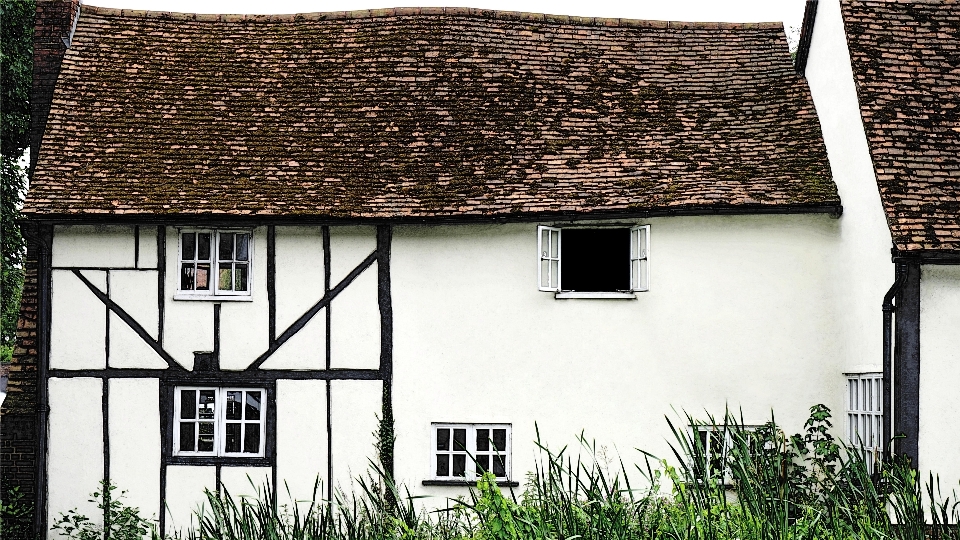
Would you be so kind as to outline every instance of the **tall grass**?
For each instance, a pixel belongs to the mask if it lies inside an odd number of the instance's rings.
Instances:
[[[787,436],[773,419],[761,427],[749,427],[729,413],[721,419],[684,417],[682,426],[671,422],[673,458],[668,462],[642,452],[642,464],[628,467],[620,460],[612,464],[599,455],[596,445],[582,436],[575,456],[567,447],[554,452],[538,438],[539,458],[521,493],[500,489],[490,474],[483,476],[467,497],[452,501],[442,510],[430,511],[405,489],[395,485],[375,464],[354,493],[338,492],[332,501],[318,500],[319,482],[315,486],[313,499],[275,508],[273,486],[260,487],[255,497],[232,497],[228,491],[207,492],[207,503],[197,511],[198,526],[182,536],[191,540],[359,540],[371,539],[480,540],[603,539],[737,540],[874,539],[919,540],[929,538],[959,540],[960,500],[951,492],[945,496],[934,476],[923,482],[904,459],[882,461],[872,473],[858,450],[837,443],[830,435],[830,413],[824,406],[814,406],[803,433]],[[697,424],[728,443],[712,446],[696,435]]]

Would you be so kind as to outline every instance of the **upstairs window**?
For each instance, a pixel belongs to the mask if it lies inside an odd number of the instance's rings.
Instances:
[[[260,457],[264,457],[266,389],[199,387],[176,387],[174,394],[174,456]]]
[[[649,226],[589,228],[563,228],[540,226],[538,242],[540,256],[539,269],[539,290],[559,293],[557,297],[633,297],[632,292],[648,291],[649,285]]]
[[[250,232],[244,231],[198,230],[182,230],[180,234],[178,298],[227,297],[249,297],[251,293],[251,277],[250,266],[252,250],[252,238]]]

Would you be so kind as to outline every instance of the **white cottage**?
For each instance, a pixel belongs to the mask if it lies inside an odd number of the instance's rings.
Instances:
[[[37,17],[33,179],[24,210],[30,246],[19,350],[3,415],[3,486],[20,485],[33,497],[37,530],[73,506],[95,515],[85,496],[105,477],[128,491],[129,502],[156,516],[167,533],[185,525],[204,488],[244,491],[247,475],[289,485],[294,497],[307,497],[317,477],[328,490],[348,484],[374,457],[415,493],[445,497],[463,494],[480,466],[515,486],[533,466],[535,425],[547,443],[565,445],[583,430],[635,460],[634,446],[667,456],[665,414],[742,409],[746,422],[761,424],[774,408],[786,429],[799,430],[811,404],[825,403],[873,448],[881,441],[881,301],[895,278],[890,242],[869,161],[844,161],[845,145],[860,145],[845,117],[820,124],[814,111],[851,98],[814,79],[821,38],[807,39],[813,94],[793,68],[781,24],[673,23],[434,8],[271,16],[191,15],[106,9],[60,0],[40,0]],[[871,400],[848,401],[852,387],[873,391]],[[898,299],[898,328],[909,303]]]

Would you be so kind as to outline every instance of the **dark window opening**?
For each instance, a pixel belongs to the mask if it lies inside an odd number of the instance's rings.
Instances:
[[[630,290],[630,229],[564,229],[561,238],[562,269],[560,286],[562,290],[592,292],[608,292]]]

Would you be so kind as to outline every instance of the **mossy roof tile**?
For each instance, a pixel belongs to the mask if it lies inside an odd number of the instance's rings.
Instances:
[[[960,252],[960,241],[951,230],[960,226],[960,4],[954,0],[868,1],[842,0],[842,11],[863,120],[882,200],[895,247],[902,252]]]
[[[504,217],[565,213],[585,216],[637,212],[840,208],[808,86],[793,70],[780,24],[711,24],[581,18],[458,8],[411,8],[287,16],[207,16],[129,12],[83,5],[72,45],[64,60],[25,211],[30,216],[99,214],[290,215],[354,219]]]

